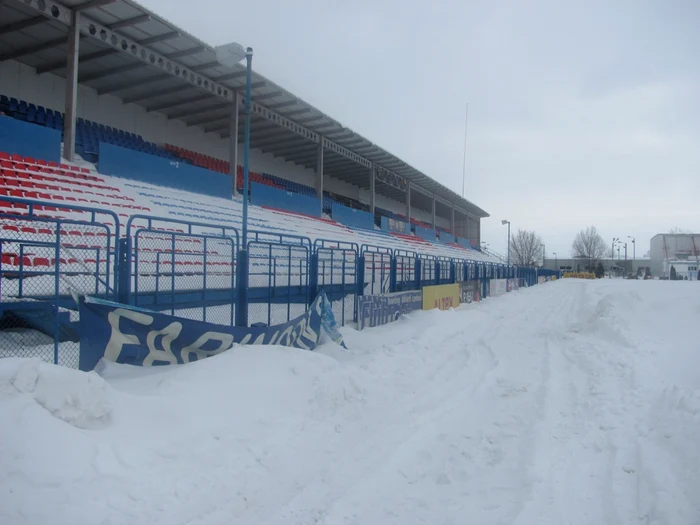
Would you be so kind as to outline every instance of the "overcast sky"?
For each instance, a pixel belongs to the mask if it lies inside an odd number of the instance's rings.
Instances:
[[[511,219],[513,228],[534,229],[544,240],[548,254],[569,255],[574,234],[589,225],[596,225],[608,243],[615,237],[636,236],[638,257],[647,252],[651,236],[677,226],[700,231],[700,2],[693,0],[482,1],[352,0],[260,0],[226,3],[216,0],[186,0],[141,0],[144,5],[214,46],[236,40],[255,49],[254,69],[455,191],[461,193],[465,102],[469,102],[466,197],[492,215],[482,222],[482,239],[505,255],[507,235],[501,219]]]

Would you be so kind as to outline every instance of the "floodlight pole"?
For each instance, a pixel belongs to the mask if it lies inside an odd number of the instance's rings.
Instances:
[[[243,201],[242,234],[242,249],[247,251],[248,215],[249,185],[249,161],[250,151],[251,99],[252,65],[253,49],[248,47],[245,54],[246,62],[246,75],[245,98],[244,108],[245,116],[244,139],[243,192],[244,197]]]
[[[510,228],[511,224],[509,220],[502,220],[502,225],[506,225],[507,223],[508,229],[508,237],[507,258],[507,266],[510,267],[510,249],[511,239]]]
[[[242,242],[238,254],[238,291],[238,298],[236,308],[236,317],[235,322],[236,326],[248,326],[248,280],[249,264],[248,241],[248,215],[249,183],[250,131],[252,105],[251,100],[252,59],[253,49],[249,46],[245,49],[246,69],[246,78],[244,108],[245,117],[244,132],[242,207]]]

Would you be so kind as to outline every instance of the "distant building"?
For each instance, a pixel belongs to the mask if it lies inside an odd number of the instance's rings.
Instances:
[[[690,277],[690,273],[694,273],[693,280],[697,279],[697,271],[700,264],[700,234],[657,234],[650,240],[650,263],[652,274],[656,276],[665,277],[669,276],[671,266],[675,267],[677,274]]]
[[[611,273],[615,276],[625,276],[631,273],[637,274],[639,271],[643,274],[646,268],[650,266],[650,259],[638,258],[632,261],[632,258],[624,259],[616,259],[605,258],[600,261],[603,265],[604,270],[607,276]],[[585,272],[588,262],[588,258],[549,258],[544,261],[543,267],[547,269],[576,272]]]

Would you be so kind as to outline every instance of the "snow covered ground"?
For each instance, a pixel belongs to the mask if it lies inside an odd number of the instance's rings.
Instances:
[[[0,524],[239,524],[243,525],[348,524],[700,524],[700,372],[696,331],[700,297],[695,283],[648,281],[589,281],[565,280],[523,290],[448,312],[417,312],[393,324],[360,332],[342,328],[349,352],[327,342],[316,353],[276,347],[238,348],[208,360],[178,367],[143,369],[109,366],[98,376],[31,360],[0,359]]]

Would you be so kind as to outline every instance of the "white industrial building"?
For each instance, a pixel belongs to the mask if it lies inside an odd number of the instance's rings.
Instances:
[[[697,279],[697,272],[700,265],[700,234],[695,233],[687,234],[657,234],[650,240],[650,261],[651,271],[654,276],[669,277],[671,266],[675,267],[676,273],[693,280]]]

